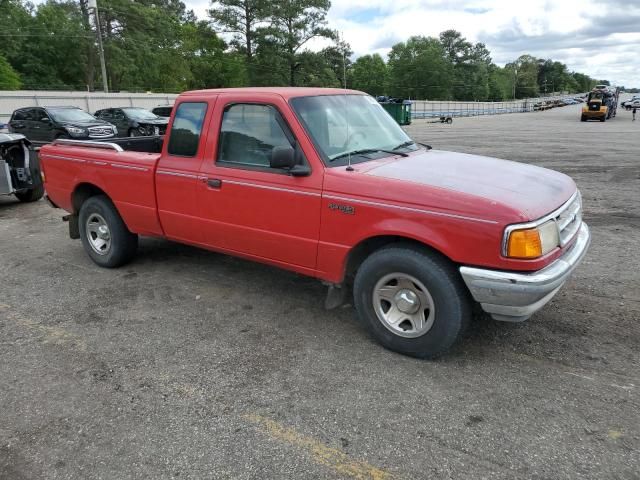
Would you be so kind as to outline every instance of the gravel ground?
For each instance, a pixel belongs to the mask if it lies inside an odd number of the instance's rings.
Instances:
[[[496,156],[553,168],[570,174],[580,186],[593,239],[589,256],[552,303],[524,324],[505,324],[486,319],[476,320],[464,340],[446,357],[433,363],[396,355],[375,344],[357,323],[351,307],[329,312],[323,310],[324,289],[318,282],[268,267],[163,241],[144,238],[137,261],[119,270],[98,269],[83,252],[80,242],[70,240],[60,215],[43,201],[25,206],[5,197],[0,200],[0,479],[267,478],[367,478],[640,479],[640,276],[636,251],[640,249],[640,125],[625,111],[608,123],[579,123],[578,106],[543,112],[455,120],[451,126],[415,122],[407,131],[437,148]]]

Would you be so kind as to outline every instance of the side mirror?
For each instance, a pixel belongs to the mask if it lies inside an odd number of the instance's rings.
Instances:
[[[277,146],[272,149],[270,160],[270,168],[292,169],[296,165],[295,156],[295,152],[293,148],[289,146]]]

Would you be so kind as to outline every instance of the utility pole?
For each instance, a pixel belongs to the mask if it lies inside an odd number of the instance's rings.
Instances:
[[[104,93],[108,93],[108,84],[106,66],[103,44],[102,38],[101,29],[97,4],[97,0],[89,0],[88,3],[90,9],[93,9],[95,16],[96,28],[99,51],[100,57],[101,67],[101,71],[103,83],[103,89]]]

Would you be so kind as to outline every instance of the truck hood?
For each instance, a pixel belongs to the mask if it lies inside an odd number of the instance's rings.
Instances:
[[[467,197],[475,197],[483,203],[508,210],[526,220],[538,219],[557,208],[570,198],[577,188],[571,178],[559,172],[527,164],[487,157],[446,151],[431,150],[413,153],[406,157],[398,157],[382,162],[361,163],[372,167],[362,171],[365,175],[390,179],[449,192],[458,192]]]

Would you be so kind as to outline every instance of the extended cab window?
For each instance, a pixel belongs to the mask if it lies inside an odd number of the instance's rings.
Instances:
[[[218,158],[217,162],[223,165],[236,166],[269,168],[271,152],[275,146],[293,146],[291,140],[292,136],[288,131],[285,133],[286,124],[277,110],[269,105],[243,104],[236,104],[230,106],[224,111],[220,135]]]
[[[180,104],[175,114],[170,136],[168,147],[168,153],[172,155],[191,157],[195,156],[197,152],[204,119],[207,107],[206,103],[185,102]]]

